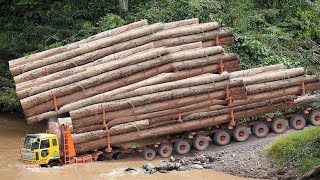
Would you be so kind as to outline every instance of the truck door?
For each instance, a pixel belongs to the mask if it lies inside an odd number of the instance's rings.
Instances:
[[[43,164],[48,162],[47,160],[51,158],[49,157],[53,157],[52,156],[50,153],[50,140],[48,139],[42,139],[40,145],[40,163]]]

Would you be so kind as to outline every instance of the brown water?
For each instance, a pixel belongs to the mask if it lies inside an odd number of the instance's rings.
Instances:
[[[42,124],[34,126],[27,126],[24,119],[13,114],[9,114],[1,113],[0,118],[0,179],[17,179],[32,180],[69,179],[85,179],[83,180],[92,179],[126,179],[130,178],[139,179],[173,179],[177,180],[194,179],[234,180],[245,180],[246,178],[237,177],[223,173],[210,170],[195,170],[183,172],[158,173],[151,175],[137,172],[131,173],[122,171],[129,167],[137,169],[142,166],[144,162],[141,157],[134,157],[118,161],[96,162],[81,164],[74,164],[51,168],[40,168],[28,166],[20,162],[19,161],[19,150],[21,146],[21,139],[26,133],[39,132],[44,131],[45,124]],[[155,163],[159,162],[159,158],[153,162]]]

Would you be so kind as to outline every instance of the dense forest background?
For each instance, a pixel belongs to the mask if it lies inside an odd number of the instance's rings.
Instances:
[[[160,22],[167,22],[196,17],[202,22],[217,21],[223,26],[233,28],[236,35],[236,44],[230,47],[226,47],[228,51],[240,53],[242,68],[248,68],[278,63],[283,63],[288,67],[304,66],[311,73],[320,73],[320,0],[245,0],[157,0],[129,0],[129,8],[127,12],[120,9],[118,0],[93,0],[89,1],[83,0],[0,0],[0,108],[4,111],[11,111],[20,110],[20,104],[16,96],[14,83],[8,68],[8,61],[16,58],[76,41],[105,30],[143,19],[147,19],[149,23]]]

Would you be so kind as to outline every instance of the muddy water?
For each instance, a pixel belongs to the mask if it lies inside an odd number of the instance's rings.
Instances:
[[[75,164],[52,168],[39,168],[25,165],[19,161],[19,150],[21,146],[21,139],[26,133],[39,132],[44,131],[45,124],[41,124],[36,126],[27,126],[23,118],[12,114],[0,113],[0,179],[15,179],[34,180],[39,179],[43,180],[58,179],[85,179],[83,180],[92,179],[126,179],[130,178],[139,179],[173,179],[177,180],[184,179],[197,179],[234,180],[245,180],[246,178],[237,177],[219,172],[216,172],[212,170],[195,170],[184,172],[157,173],[152,175],[136,172],[131,173],[129,172],[124,172],[125,168],[129,167],[137,169],[137,168],[141,167],[144,162],[140,157],[133,157],[119,161],[97,162],[81,164]],[[157,163],[159,159],[154,162]]]

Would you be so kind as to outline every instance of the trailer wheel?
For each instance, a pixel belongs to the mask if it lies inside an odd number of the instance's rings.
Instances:
[[[259,138],[263,138],[267,136],[269,132],[269,128],[265,123],[261,122],[260,122],[256,124],[252,127],[252,132],[255,136]]]
[[[196,149],[200,151],[206,150],[208,148],[209,144],[209,143],[206,137],[204,136],[199,135],[197,136],[193,139],[193,145],[195,148]]]
[[[191,147],[190,143],[184,140],[177,140],[179,141],[175,142],[174,146],[174,150],[179,154],[183,155],[189,153],[191,149]]]
[[[148,148],[143,151],[143,156],[145,160],[150,161],[154,160],[156,157],[156,151],[152,149]]]
[[[170,157],[173,151],[173,148],[171,144],[161,144],[158,150],[159,155],[163,158],[166,158]]]
[[[312,111],[310,115],[308,117],[309,122],[313,125],[315,126],[319,126],[320,124],[320,111]]]
[[[246,141],[249,137],[250,133],[247,127],[242,126],[238,126],[234,129],[233,133],[233,137],[236,141],[241,142],[242,142]]]
[[[278,118],[276,118],[272,121],[271,126],[272,131],[278,134],[280,134],[284,133],[287,129],[288,128],[287,124],[284,119]]]
[[[223,130],[221,130],[217,131],[215,134],[214,132],[213,140],[217,145],[222,146],[226,145],[230,143],[230,134],[227,132]]]
[[[296,130],[300,130],[304,129],[304,128],[306,125],[306,121],[304,117],[300,115],[295,115],[291,117],[289,122],[290,126],[291,127]]]

